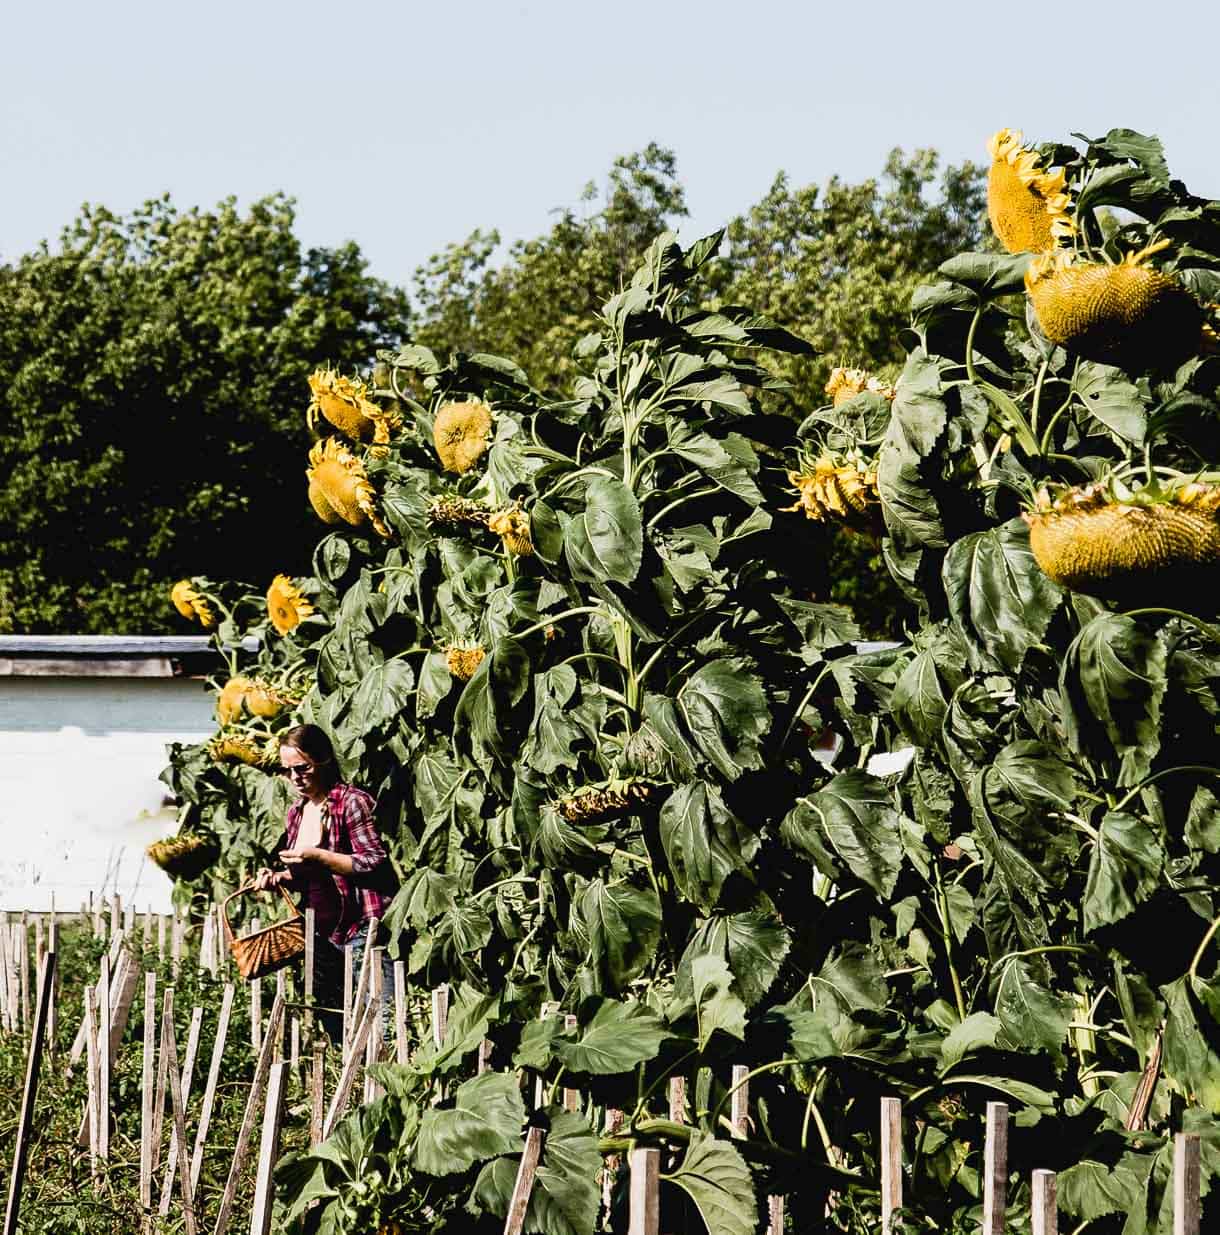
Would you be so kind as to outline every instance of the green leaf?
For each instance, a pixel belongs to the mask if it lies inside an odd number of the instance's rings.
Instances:
[[[1220,801],[1211,789],[1201,785],[1195,789],[1187,816],[1184,837],[1189,846],[1213,854],[1220,852]]]
[[[660,814],[660,835],[676,884],[683,894],[707,911],[716,905],[725,880],[735,871],[748,872],[748,865],[759,845],[759,838],[748,830],[726,806],[718,788],[703,780],[677,787],[662,807]]]
[[[685,1191],[695,1204],[708,1232],[718,1235],[754,1235],[757,1225],[757,1214],[751,1174],[747,1164],[732,1143],[694,1130],[681,1164],[677,1171],[662,1178]]]
[[[777,976],[791,945],[790,933],[777,916],[759,911],[732,915],[715,916],[702,923],[692,936],[679,967],[678,986],[689,984],[689,968],[694,956],[706,952],[727,958],[736,988],[748,1008],[752,1007],[764,997]]]
[[[519,1086],[514,1075],[488,1072],[463,1083],[457,1090],[453,1109],[430,1108],[423,1115],[413,1155],[414,1168],[429,1174],[439,1176],[460,1173],[478,1162],[519,1148],[526,1116]]]
[[[916,653],[907,664],[897,682],[891,697],[891,709],[906,733],[921,745],[931,744],[938,735],[948,709],[948,702],[933,652],[925,649]]]
[[[714,1032],[718,1030],[744,1041],[746,1030],[746,1007],[732,989],[733,975],[724,960],[713,955],[705,954],[695,958],[691,967],[692,988],[700,1052],[706,1049]]]
[[[650,1008],[638,1003],[628,1004],[606,999],[598,1006],[591,1019],[580,1027],[578,1040],[572,1042],[559,1037],[554,1044],[554,1053],[568,1069],[574,1072],[598,1075],[609,1075],[627,1072],[643,1062],[655,1058],[668,1034],[664,1023]]]
[[[902,860],[902,848],[899,833],[899,817],[892,804],[891,795],[881,780],[860,769],[852,769],[836,775],[821,789],[805,797],[804,801],[814,813],[822,832],[840,858],[855,875],[881,896],[888,898],[893,892]]]
[[[638,503],[633,493],[619,480],[598,476],[586,488],[584,510],[567,524],[564,542],[568,563],[574,577],[581,582],[615,581],[625,585],[633,582],[641,566],[643,547],[643,532]]]
[[[943,1068],[947,1070],[955,1066],[967,1055],[979,1049],[994,1047],[998,1036],[1003,1028],[1002,1022],[996,1017],[984,1012],[970,1014],[964,1021],[954,1026],[941,1044],[941,1059]]]
[[[943,567],[943,581],[955,627],[965,636],[976,668],[1002,667],[1014,673],[1019,670],[1028,650],[1043,639],[1063,596],[1061,589],[1040,570],[1029,547],[1029,529],[1021,519],[1014,519],[998,527],[964,536],[953,544],[946,555]]]
[[[772,722],[765,692],[759,678],[745,670],[745,663],[740,660],[720,659],[706,664],[694,673],[678,692],[677,706],[695,743],[707,759],[729,780],[735,780],[743,771],[763,767],[760,741],[770,729]]]
[[[1117,755],[1121,761],[1117,781],[1119,786],[1132,786],[1147,776],[1160,747],[1161,707],[1166,688],[1166,648],[1159,638],[1141,628],[1135,620],[1118,614],[1102,613],[1087,624],[1069,647],[1060,673],[1060,690],[1064,705],[1064,729],[1070,746],[1079,753],[1103,759]]]
[[[660,938],[661,910],[657,894],[651,889],[637,889],[621,883],[609,884],[600,879],[593,879],[582,890],[574,903],[574,913],[579,916],[588,940],[586,963],[595,978],[598,993],[618,992],[641,973],[654,956]]]
[[[1103,1163],[1087,1159],[1062,1170],[1057,1177],[1057,1201],[1061,1210],[1085,1222],[1113,1213],[1126,1213],[1143,1208],[1145,1190],[1151,1158],[1127,1155],[1115,1163]]]
[[[763,497],[753,478],[758,469],[757,457],[745,439],[733,434],[732,452],[727,442],[718,441],[706,433],[691,433],[683,423],[677,421],[671,431],[671,447],[679,457],[696,466],[716,484],[753,506],[761,505]]]
[[[351,702],[352,721],[364,734],[395,719],[406,707],[414,688],[414,673],[406,659],[393,659],[376,666],[363,677]]]
[[[1147,822],[1124,812],[1109,812],[1102,818],[1091,856],[1083,906],[1083,918],[1086,934],[1124,918],[1158,888],[1166,855],[1160,836]]]
[[[957,255],[939,265],[938,272],[954,282],[968,288],[984,299],[1024,291],[1024,276],[1033,256],[1028,253],[996,255],[987,253],[970,252]]]
[[[1129,381],[1121,369],[1092,362],[1080,362],[1070,387],[1092,415],[1121,439],[1136,445],[1143,445],[1147,427],[1147,414],[1145,405],[1136,386]]]
[[[419,719],[423,720],[433,716],[440,702],[446,698],[452,689],[454,680],[447,667],[445,652],[431,652],[425,657],[421,667],[416,698],[416,714]]]
[[[1220,1114],[1220,1026],[1202,997],[1207,996],[1213,1009],[1220,1003],[1220,989],[1187,975],[1160,989],[1166,1003],[1163,1064],[1165,1073],[1177,1086],[1189,1104],[1201,1106],[1215,1114]]]
[[[994,996],[995,1012],[1003,1026],[1007,1047],[1014,1050],[1047,1050],[1056,1058],[1062,1058],[1062,1044],[1066,1038],[1071,1017],[1072,1002],[1069,997],[1057,995],[1040,984],[1033,976],[1023,958],[1010,958],[1000,972]]]

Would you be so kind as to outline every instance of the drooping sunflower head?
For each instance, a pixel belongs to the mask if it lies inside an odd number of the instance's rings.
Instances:
[[[333,437],[315,443],[310,451],[307,475],[309,486],[309,500],[315,511],[324,522],[333,524],[343,521],[356,528],[368,520],[382,537],[391,535],[377,513],[374,491],[363,465],[342,442]]]
[[[222,688],[217,699],[216,712],[220,725],[229,725],[240,718],[244,701],[255,684],[252,680],[244,676],[236,676],[229,679]]]
[[[314,613],[314,607],[304,596],[293,580],[281,573],[273,579],[266,596],[268,613],[271,623],[279,634],[288,635],[302,620]]]
[[[208,602],[190,580],[180,580],[171,587],[171,602],[182,617],[190,619],[197,619],[206,630],[215,624],[215,616]]]
[[[453,645],[446,649],[446,666],[453,677],[461,681],[468,681],[474,674],[487,654],[482,646],[469,646]]]
[[[481,459],[488,449],[492,423],[491,408],[481,400],[447,403],[438,410],[434,423],[434,445],[443,467],[449,471],[460,474],[467,472]]]
[[[529,516],[518,508],[514,507],[490,515],[487,524],[489,530],[501,537],[504,547],[514,556],[531,556],[534,550],[531,537]]]
[[[896,387],[875,377],[863,369],[838,367],[833,369],[825,387],[825,392],[836,408],[865,391],[871,392],[891,401],[896,397]]]
[[[859,458],[841,459],[825,451],[814,461],[804,463],[800,469],[788,473],[789,482],[794,486],[799,498],[798,502],[785,510],[803,511],[806,517],[817,522],[838,523],[851,531],[867,534],[879,533],[883,526],[876,471]]]
[[[213,836],[190,832],[181,832],[174,836],[157,841],[147,846],[146,853],[154,863],[173,878],[188,880],[196,878],[216,862],[220,853],[219,844]]]
[[[314,425],[318,414],[347,436],[358,441],[369,441],[381,445],[389,442],[391,430],[401,425],[401,418],[397,413],[384,410],[369,399],[367,386],[358,379],[349,379],[328,368],[316,370],[308,379],[312,398],[308,412],[309,424]]]
[[[1023,279],[1040,327],[1050,340],[1086,358],[1135,370],[1158,365],[1172,365],[1201,348],[1205,322],[1201,307],[1179,281],[1149,265],[1147,258],[1168,245],[1163,240],[1113,264],[1074,260],[1069,252],[1048,253],[1032,261]]]
[[[1167,490],[1116,493],[1112,486],[1100,482],[1067,491],[1054,500],[1045,489],[1040,491],[1031,509],[1022,515],[1030,529],[1030,546],[1039,567],[1052,579],[1067,589],[1110,600],[1135,603],[1153,593],[1159,603],[1176,603],[1185,608],[1201,597],[1210,598],[1209,582],[1220,563],[1220,486],[1193,482]]]
[[[448,534],[463,528],[487,528],[490,516],[490,512],[484,503],[456,496],[442,496],[433,500],[428,511],[428,519],[430,527],[441,534]]]
[[[1060,240],[1073,236],[1074,224],[1069,213],[1070,202],[1063,169],[1051,172],[1043,166],[1036,151],[1024,145],[1021,131],[1001,129],[989,139],[987,147],[992,159],[988,180],[988,212],[994,232],[1009,253],[1030,252],[1041,253],[1054,249]]]
[[[239,763],[254,767],[265,768],[273,764],[278,756],[278,745],[273,738],[266,743],[260,743],[252,736],[242,733],[223,733],[216,736],[208,745],[209,755],[215,763]]]

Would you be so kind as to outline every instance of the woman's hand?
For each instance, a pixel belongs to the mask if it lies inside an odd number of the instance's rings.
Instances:
[[[299,847],[281,850],[278,855],[279,859],[289,868],[305,864],[316,863],[320,861],[320,850],[314,846],[297,846]]]
[[[273,871],[269,868],[264,867],[259,870],[254,878],[253,885],[256,890],[266,890],[289,881],[291,877],[290,871]]]

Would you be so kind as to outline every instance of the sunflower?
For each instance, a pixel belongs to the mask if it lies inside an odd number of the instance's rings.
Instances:
[[[534,552],[530,531],[530,521],[528,516],[517,507],[491,514],[487,524],[489,530],[501,537],[504,547],[515,556],[529,556]]]
[[[279,574],[273,579],[266,596],[269,617],[272,624],[280,635],[287,635],[304,619],[314,613],[314,608],[291,579],[285,575]]]
[[[1048,253],[1032,261],[1025,275],[1025,285],[1039,324],[1048,339],[1088,359],[1139,370],[1157,365],[1174,364],[1203,345],[1204,315],[1198,303],[1176,279],[1151,267],[1145,259],[1168,246],[1164,239],[1113,264],[1073,260],[1070,253]]]
[[[216,838],[195,833],[180,833],[175,836],[151,843],[146,849],[146,853],[155,864],[176,880],[192,880],[199,876],[219,858],[220,850]]]
[[[896,388],[891,384],[883,382],[862,369],[837,367],[833,369],[825,387],[825,392],[836,408],[865,391],[876,394],[891,401],[896,397]]]
[[[875,533],[881,531],[882,521],[876,473],[857,458],[842,462],[831,453],[824,453],[812,464],[788,473],[788,478],[800,497],[795,505],[783,509],[791,511],[802,510],[809,519],[819,522],[838,522],[849,530],[862,533]]]
[[[1021,131],[1001,129],[990,138],[986,146],[993,160],[988,179],[988,211],[994,232],[1008,252],[1045,252],[1054,248],[1060,239],[1071,237],[1075,229],[1068,212],[1070,202],[1063,169],[1052,173],[1042,166],[1037,152],[1023,145]]]
[[[209,754],[213,761],[219,763],[239,763],[253,767],[264,768],[272,764],[277,756],[274,740],[262,746],[252,737],[242,733],[230,734],[222,734],[216,736],[208,745]]]
[[[434,445],[443,467],[448,471],[462,474],[470,470],[487,451],[492,424],[491,408],[480,400],[447,403],[438,410],[434,424]]]
[[[272,718],[285,708],[291,706],[292,700],[262,679],[252,679],[242,676],[235,676],[227,681],[218,696],[217,717],[222,725],[229,725],[241,718],[243,705],[251,715],[265,719]]]
[[[389,538],[390,532],[378,516],[374,501],[375,495],[362,463],[336,437],[315,443],[310,451],[307,472],[309,501],[323,522],[333,524],[343,521],[352,526],[361,526],[367,519],[381,536]]]
[[[1033,508],[1022,516],[1029,526],[1031,551],[1043,572],[1066,589],[1116,601],[1136,601],[1154,594],[1162,604],[1174,598],[1183,601],[1208,592],[1207,584],[1220,562],[1220,486],[1193,482],[1166,490],[1115,493],[1114,487],[1101,482],[1069,490],[1054,501],[1045,489],[1039,492]]]
[[[639,780],[615,781],[603,787],[588,787],[562,799],[557,804],[557,811],[570,824],[591,824],[631,813],[654,798],[658,788],[650,782]]]
[[[215,617],[209,604],[200,592],[195,588],[190,580],[181,580],[174,584],[171,590],[171,600],[178,612],[185,618],[191,619],[196,618],[205,629],[214,625]]]
[[[474,674],[487,654],[482,646],[465,647],[458,645],[453,645],[446,649],[446,666],[453,677],[461,681],[468,681]]]
[[[228,680],[219,693],[216,708],[217,718],[222,725],[228,725],[241,718],[243,702],[254,686],[253,680],[243,676],[235,676]]]
[[[480,502],[454,496],[445,496],[434,499],[428,510],[428,521],[432,529],[443,534],[451,532],[463,527],[487,527],[490,516],[488,509]]]
[[[328,368],[317,370],[307,379],[312,397],[307,416],[312,429],[319,414],[333,426],[352,439],[383,445],[389,442],[391,430],[401,425],[401,418],[397,413],[384,410],[367,398],[368,388],[360,379],[349,379]]]

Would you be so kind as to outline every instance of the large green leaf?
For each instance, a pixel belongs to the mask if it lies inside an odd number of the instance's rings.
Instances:
[[[1042,640],[1061,601],[1063,591],[1038,568],[1029,546],[1029,529],[1021,519],[1014,519],[998,527],[964,536],[950,547],[943,565],[943,581],[953,621],[965,637],[977,667],[991,668],[997,665],[1015,673],[1019,669],[1028,650]]]
[[[938,735],[948,709],[948,702],[933,650],[917,651],[904,669],[895,686],[891,698],[892,711],[911,738],[923,746],[933,742]]]
[[[1071,387],[1092,416],[1120,438],[1135,445],[1143,445],[1147,427],[1146,407],[1136,386],[1130,382],[1121,369],[1092,362],[1081,362],[1075,373]]]
[[[1129,1155],[1115,1163],[1106,1164],[1088,1159],[1074,1164],[1057,1175],[1057,1200],[1061,1210],[1082,1221],[1088,1221],[1113,1213],[1127,1213],[1142,1207],[1144,1191],[1151,1159]]]
[[[725,880],[735,871],[748,871],[748,864],[758,848],[759,839],[726,807],[718,787],[702,780],[677,787],[660,811],[660,831],[662,843],[677,885],[684,895],[707,911],[715,906]]]
[[[660,937],[661,915],[659,899],[652,889],[638,889],[622,883],[607,883],[601,879],[594,879],[587,884],[574,902],[574,913],[578,915],[587,939],[586,965],[596,980],[595,985],[599,994],[620,991],[641,972],[653,958]]]
[[[554,1053],[568,1069],[574,1072],[602,1075],[623,1073],[656,1056],[667,1035],[666,1027],[657,1014],[643,1004],[605,1000],[598,1005],[592,1017],[578,1029],[579,1036],[574,1042],[559,1037],[554,1044]]]
[[[816,824],[821,836],[808,838],[808,844],[820,845],[824,839],[852,873],[884,898],[890,896],[894,889],[902,859],[902,847],[899,835],[899,817],[893,806],[890,793],[882,781],[862,770],[852,769],[836,775],[821,789],[804,797],[803,802],[811,813],[803,818],[810,824]],[[784,827],[797,829],[801,822],[790,815]]]
[[[1083,906],[1083,917],[1086,933],[1125,918],[1158,887],[1166,855],[1159,833],[1146,821],[1124,812],[1109,812],[1102,818],[1091,856]]]
[[[732,915],[718,915],[703,922],[692,936],[680,962],[676,985],[683,990],[690,984],[690,965],[696,955],[708,953],[727,958],[736,988],[748,1008],[762,999],[778,975],[791,945],[790,933],[776,915],[758,912],[750,912]]]
[[[714,1032],[719,1030],[739,1039],[744,1039],[746,1030],[746,1007],[733,990],[733,975],[724,960],[713,955],[705,954],[694,958],[691,967],[692,991],[700,1051],[705,1050]]]
[[[753,1235],[759,1224],[750,1170],[738,1151],[730,1142],[716,1138],[700,1131],[694,1131],[678,1170],[662,1177],[687,1193],[695,1204],[710,1235]]]
[[[1220,1114],[1220,1025],[1215,1014],[1220,1008],[1220,988],[1187,975],[1160,989],[1166,1004],[1163,1064],[1166,1075],[1174,1082],[1189,1104],[1201,1106],[1215,1114]]]
[[[1058,995],[1037,981],[1023,958],[1015,957],[1008,960],[1000,971],[994,994],[995,1014],[1002,1023],[1007,1044],[1013,1050],[1047,1050],[1057,1058],[1062,1058],[1062,1045],[1067,1035],[1072,1006],[1071,997]]]
[[[704,665],[691,676],[678,693],[677,706],[695,743],[707,759],[729,780],[735,780],[743,771],[762,767],[760,742],[771,726],[771,717],[762,683],[740,660],[718,659]]]
[[[362,679],[354,694],[351,704],[351,722],[364,734],[393,720],[405,709],[412,694],[415,680],[411,665],[404,659],[391,659],[371,669]]]
[[[478,1162],[519,1149],[526,1116],[519,1086],[514,1075],[487,1072],[461,1084],[456,1091],[453,1109],[432,1108],[424,1113],[415,1146],[413,1159],[416,1169],[432,1175],[449,1175],[465,1171]]]
[[[586,582],[611,581],[629,585],[639,572],[643,549],[643,532],[638,502],[631,490],[619,480],[598,476],[587,485],[584,510],[570,521],[565,532],[565,553],[574,578]]]
[[[1120,763],[1117,779],[1118,786],[1135,785],[1147,775],[1160,748],[1161,708],[1166,686],[1166,647],[1159,638],[1143,629],[1134,618],[1104,612],[1087,623],[1070,646],[1061,668],[1060,685],[1066,736],[1073,749],[1095,758],[1107,759],[1117,755]]]

